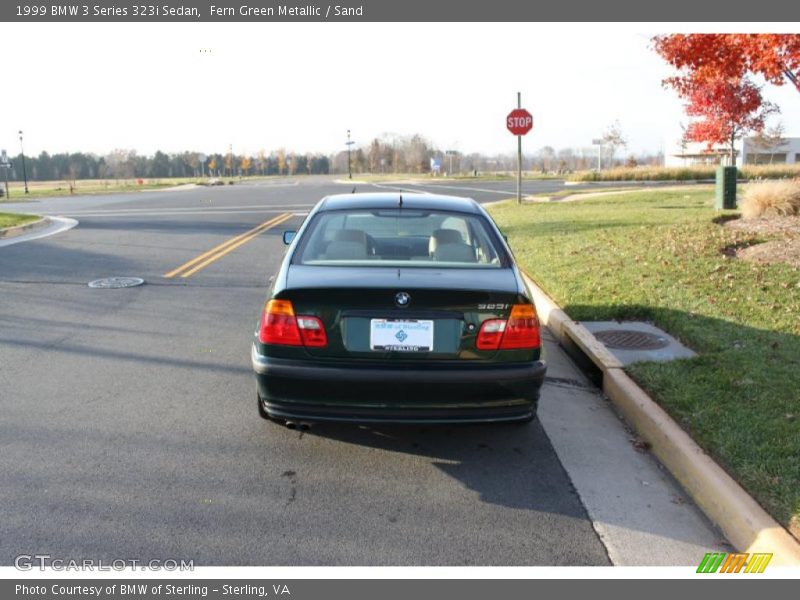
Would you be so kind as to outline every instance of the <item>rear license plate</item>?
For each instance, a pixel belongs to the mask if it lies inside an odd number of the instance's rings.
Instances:
[[[431,352],[433,345],[433,320],[372,319],[370,329],[370,349],[377,351],[424,352]]]

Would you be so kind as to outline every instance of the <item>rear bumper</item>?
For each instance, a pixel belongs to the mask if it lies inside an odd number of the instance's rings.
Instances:
[[[530,418],[535,412],[541,386],[544,380],[546,365],[541,361],[498,366],[456,363],[433,363],[420,366],[397,364],[390,368],[354,362],[337,362],[325,363],[272,358],[259,354],[254,344],[251,356],[264,409],[274,417],[315,421],[379,422],[485,422],[522,420]]]

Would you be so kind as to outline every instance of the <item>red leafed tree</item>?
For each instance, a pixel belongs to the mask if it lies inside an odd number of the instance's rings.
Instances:
[[[681,87],[721,78],[741,80],[749,74],[761,75],[770,83],[781,85],[788,81],[800,92],[800,34],[673,34],[653,37],[655,50],[667,61],[683,73],[673,83],[680,93]]]
[[[687,114],[698,119],[690,123],[686,131],[687,139],[699,142],[706,142],[710,148],[714,144],[725,144],[728,148],[731,166],[735,164],[735,140],[751,131],[761,132],[764,128],[766,118],[779,110],[774,104],[762,100],[759,88],[747,79],[719,78],[686,84],[681,89],[681,94],[687,100],[686,109]]]
[[[714,144],[727,144],[733,166],[735,156],[734,142],[738,137],[752,131],[759,132],[763,130],[766,116],[779,111],[776,106],[762,100],[759,88],[748,79],[749,74],[761,75],[769,82],[780,86],[789,80],[800,92],[800,34],[673,34],[653,37],[655,50],[668,62],[679,70],[678,75],[665,80],[664,84],[675,89],[687,103],[687,114],[700,119],[688,125],[687,139],[707,142],[709,147]]]

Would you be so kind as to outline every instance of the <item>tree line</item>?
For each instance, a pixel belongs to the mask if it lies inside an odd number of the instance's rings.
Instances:
[[[281,150],[268,154],[260,152],[254,156],[236,155],[232,153],[216,153],[207,155],[197,152],[185,152],[169,154],[158,150],[152,156],[140,155],[135,150],[117,149],[106,155],[79,152],[50,154],[45,151],[36,156],[24,156],[24,162],[21,154],[9,158],[13,165],[9,172],[9,180],[22,181],[24,176],[33,181],[93,179],[117,179],[191,177],[225,177],[255,175],[325,174],[330,172],[330,157],[319,154],[294,154]]]
[[[129,149],[116,149],[105,155],[79,152],[50,154],[44,151],[37,156],[25,156],[25,173],[30,181],[101,179],[224,177],[251,176],[360,173],[389,174],[401,173],[426,174],[508,172],[516,170],[516,155],[512,152],[504,154],[463,153],[454,149],[439,149],[421,135],[401,136],[393,134],[383,134],[349,152],[345,150],[329,155],[314,153],[300,153],[279,149],[268,153],[262,150],[254,155],[237,155],[231,152],[206,154],[190,151],[169,154],[158,150],[150,157]],[[601,153],[600,161],[602,168],[620,165],[660,164],[664,157],[659,154],[627,155],[617,153],[627,146],[619,125],[615,123],[605,132],[602,147],[570,148],[557,149],[548,145],[523,157],[523,170],[545,173],[562,173],[595,168],[598,162],[597,153]],[[23,156],[10,157],[13,166],[9,171],[9,180],[23,181]]]

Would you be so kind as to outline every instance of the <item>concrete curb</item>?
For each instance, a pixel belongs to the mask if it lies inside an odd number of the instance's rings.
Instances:
[[[43,217],[38,220],[27,224],[0,229],[0,239],[8,239],[23,235],[42,228],[47,227],[50,223],[50,219],[47,217]]]
[[[697,505],[739,551],[755,553],[762,552],[774,554],[771,564],[779,565],[800,566],[800,542],[778,523],[731,477],[701,449],[679,425],[638,386],[624,371],[621,364],[585,327],[574,321],[527,275],[523,275],[532,293],[541,322],[546,325],[564,347],[575,343],[602,372],[603,391],[643,439],[651,444],[652,451],[692,497]]]

